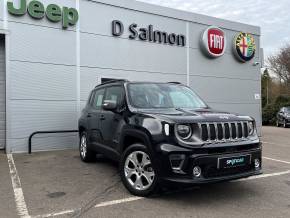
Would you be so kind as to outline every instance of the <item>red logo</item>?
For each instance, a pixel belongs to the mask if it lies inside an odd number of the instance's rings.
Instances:
[[[202,36],[202,42],[204,50],[207,54],[208,55],[212,57],[218,57],[223,55],[225,51],[226,43],[226,39],[224,31],[217,27],[208,27],[204,32]]]

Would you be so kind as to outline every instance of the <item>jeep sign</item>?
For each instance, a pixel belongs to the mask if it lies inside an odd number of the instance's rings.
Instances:
[[[20,0],[19,5],[17,8],[14,3],[10,1],[7,2],[7,8],[9,13],[15,16],[22,16],[28,13],[32,18],[37,19],[43,19],[45,15],[49,21],[56,23],[62,21],[62,27],[65,29],[76,24],[78,20],[79,17],[78,12],[75,8],[61,7],[55,4],[49,4],[45,10],[45,6],[41,2],[34,0],[31,1],[27,4],[26,0]]]
[[[214,58],[222,56],[224,54],[226,46],[226,39],[225,34],[223,30],[217,27],[212,26],[208,28],[203,32],[201,42],[203,50],[205,53],[207,55]]]

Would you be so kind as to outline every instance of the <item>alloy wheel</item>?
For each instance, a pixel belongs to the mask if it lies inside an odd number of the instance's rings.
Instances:
[[[83,159],[85,159],[87,152],[87,142],[86,137],[84,134],[81,138],[80,148],[80,152]]]
[[[151,186],[154,181],[155,175],[155,173],[152,166],[150,158],[145,152],[141,151],[135,151],[133,152],[127,156],[125,163],[124,168],[125,177],[127,181],[134,189],[142,191],[147,190]]]

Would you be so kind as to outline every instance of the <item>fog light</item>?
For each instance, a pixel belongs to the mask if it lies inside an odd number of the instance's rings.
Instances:
[[[201,176],[201,168],[199,166],[195,166],[193,169],[193,176],[197,178]]]
[[[254,161],[255,169],[259,169],[261,164],[260,165],[260,160],[259,159],[255,159]]]

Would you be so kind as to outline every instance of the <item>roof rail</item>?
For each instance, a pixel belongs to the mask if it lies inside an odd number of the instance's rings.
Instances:
[[[167,82],[170,84],[181,84],[183,83],[177,82]]]
[[[112,79],[112,80],[102,83],[96,86],[97,87],[108,84],[112,83],[121,82],[128,82],[128,80],[124,79],[118,79],[116,80]]]

